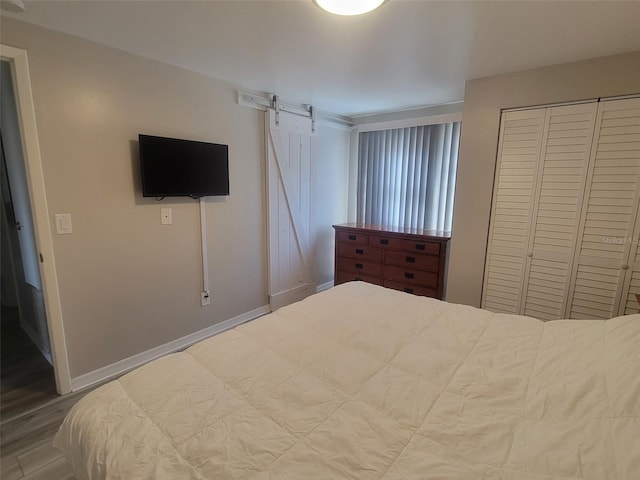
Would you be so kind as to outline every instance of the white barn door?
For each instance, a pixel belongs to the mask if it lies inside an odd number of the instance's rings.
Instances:
[[[311,140],[312,132],[311,119],[293,114],[282,112],[277,113],[269,108],[265,116],[266,138],[268,224],[269,276],[268,286],[270,306],[272,311],[306,297],[315,292],[311,253],[311,243],[313,232],[311,201]]]

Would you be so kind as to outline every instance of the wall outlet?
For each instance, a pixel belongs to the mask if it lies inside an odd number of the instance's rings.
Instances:
[[[203,307],[209,305],[211,300],[209,291],[204,291],[202,292],[201,293],[201,306]]]

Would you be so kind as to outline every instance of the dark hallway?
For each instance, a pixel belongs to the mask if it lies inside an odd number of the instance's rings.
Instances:
[[[0,366],[1,376],[0,393],[0,421],[5,422],[11,418],[37,407],[57,397],[53,368],[30,339],[24,332],[20,326],[19,316],[17,307],[9,307],[2,305],[1,317],[0,350],[1,361]]]

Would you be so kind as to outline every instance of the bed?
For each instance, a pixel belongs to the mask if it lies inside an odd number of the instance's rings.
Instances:
[[[500,314],[408,294],[361,282],[351,282],[327,290],[256,320],[203,341],[184,351],[161,358],[93,391],[74,406],[56,434],[54,445],[66,454],[78,479],[384,479],[498,479],[503,480],[640,479],[640,314],[603,321],[561,320],[546,323],[532,318]]]

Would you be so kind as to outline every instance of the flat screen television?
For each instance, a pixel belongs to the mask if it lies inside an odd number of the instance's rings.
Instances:
[[[219,144],[139,134],[139,143],[143,197],[160,197],[189,196],[195,198],[206,196],[225,196],[229,194],[228,146]]]

